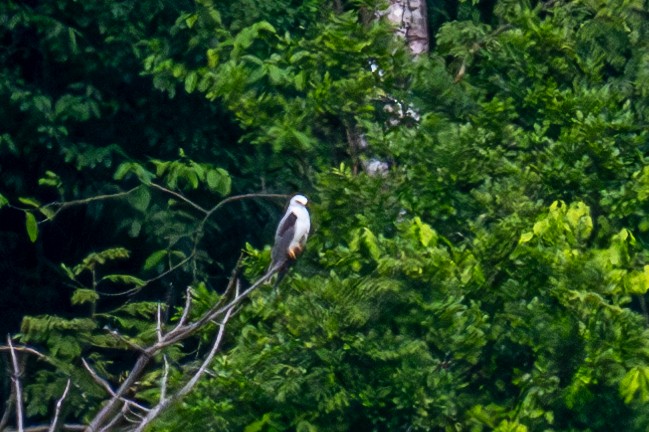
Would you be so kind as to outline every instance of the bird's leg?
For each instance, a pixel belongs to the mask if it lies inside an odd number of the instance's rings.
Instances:
[[[288,249],[287,254],[290,259],[294,261],[295,261],[302,251],[302,248],[299,246],[297,245],[293,247]]]

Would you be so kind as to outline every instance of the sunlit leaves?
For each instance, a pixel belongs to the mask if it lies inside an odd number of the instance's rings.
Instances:
[[[143,268],[145,270],[149,270],[155,267],[168,255],[168,251],[164,250],[159,250],[150,255],[145,261]]]
[[[95,290],[89,289],[80,288],[75,290],[71,298],[71,304],[76,305],[87,303],[93,303],[97,301],[100,296]]]
[[[226,170],[209,164],[202,164],[188,159],[181,154],[181,159],[169,161],[152,160],[152,165],[155,170],[155,173],[148,170],[144,165],[134,162],[127,162],[120,165],[114,175],[116,180],[122,180],[129,174],[133,174],[145,185],[149,185],[155,179],[161,179],[170,189],[197,189],[201,184],[205,184],[209,190],[216,192],[223,196],[228,195],[231,189],[231,178]],[[136,208],[145,209],[150,199],[150,192],[140,187],[136,193],[132,194],[130,198]]]
[[[649,367],[645,366],[638,367],[634,367],[629,370],[620,382],[620,392],[626,403],[629,403],[637,397],[643,403],[649,402]]]
[[[25,221],[27,233],[30,240],[33,244],[37,240],[38,234],[38,227],[36,219],[32,212],[25,212]]]
[[[121,180],[125,178],[129,174],[134,174],[142,183],[146,184],[150,184],[151,180],[154,178],[154,174],[144,168],[141,164],[134,162],[126,162],[121,164],[117,169],[114,175],[115,180]]]

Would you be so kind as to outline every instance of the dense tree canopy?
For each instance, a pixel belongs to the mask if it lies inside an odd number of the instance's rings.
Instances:
[[[17,393],[25,405],[25,424],[96,425],[104,410],[115,417],[114,430],[126,430],[158,407],[168,394],[177,394],[146,430],[314,431],[319,430],[572,431],[647,430],[649,426],[649,313],[645,304],[649,283],[649,167],[649,7],[644,0],[526,1],[522,0],[427,2],[431,52],[414,58],[384,16],[385,2],[373,0],[244,0],[235,7],[225,0],[101,2],[11,0],[0,5],[0,225],[3,331],[12,335],[1,348],[9,373],[2,378],[2,393],[9,402],[0,426],[19,424]],[[263,282],[274,228],[287,197],[298,191],[310,197],[313,231],[305,254],[275,291]],[[120,384],[123,418],[106,409]],[[374,159],[390,165],[386,172],[363,170]],[[165,338],[187,328],[182,339]],[[233,305],[214,314],[214,306]]]

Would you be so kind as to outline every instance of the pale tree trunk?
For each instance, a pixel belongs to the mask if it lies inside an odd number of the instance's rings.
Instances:
[[[391,0],[388,8],[377,15],[379,19],[384,16],[396,27],[396,36],[404,39],[411,53],[416,56],[429,52],[429,42],[426,0]],[[366,173],[373,176],[386,174],[389,169],[389,163],[375,157],[366,157],[369,147],[364,135],[359,129],[349,122],[345,124],[353,160],[354,173],[358,172],[359,164]],[[394,125],[410,119],[416,123],[419,121],[419,116],[414,109],[401,101],[389,97],[390,101],[384,107],[385,111],[391,113],[393,118],[389,122]]]
[[[416,56],[428,52],[429,48],[429,40],[426,9],[426,0],[390,0],[390,5],[385,13],[388,20],[397,26],[397,34],[404,38],[412,54]]]

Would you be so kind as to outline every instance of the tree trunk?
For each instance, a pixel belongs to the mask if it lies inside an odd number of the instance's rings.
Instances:
[[[404,38],[411,52],[416,56],[428,52],[429,48],[429,39],[427,21],[426,4],[426,0],[390,0],[390,5],[385,13],[389,21],[397,25],[397,34]]]

